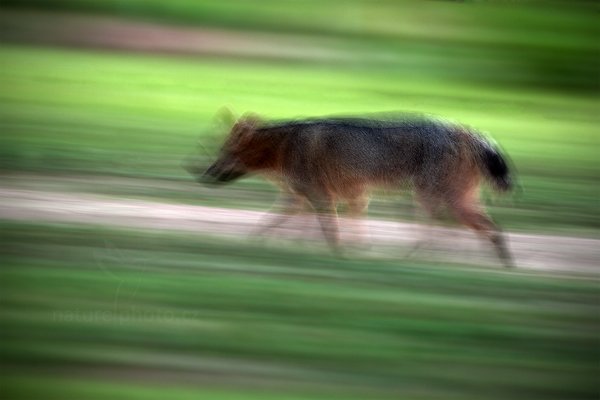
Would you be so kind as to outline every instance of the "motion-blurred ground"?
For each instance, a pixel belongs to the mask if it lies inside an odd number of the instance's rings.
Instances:
[[[4,176],[9,184],[0,187],[0,218],[12,221],[36,221],[42,223],[84,223],[102,226],[128,228],[207,233],[221,238],[258,239],[257,245],[274,242],[280,245],[301,240],[307,245],[325,246],[323,235],[315,217],[309,213],[293,217],[281,226],[259,238],[251,236],[264,221],[267,214],[263,212],[178,204],[77,193],[33,190],[22,182],[24,177]],[[342,240],[350,250],[357,249],[351,256],[383,256],[400,259],[404,256],[432,260],[499,267],[501,264],[491,246],[466,229],[444,228],[422,224],[377,220],[362,220],[364,238],[357,238],[352,228],[353,222],[342,218],[340,222]],[[587,238],[550,235],[507,234],[507,239],[519,269],[531,269],[542,271],[597,276],[600,256],[600,240]],[[25,181],[30,183],[36,179],[30,176]]]

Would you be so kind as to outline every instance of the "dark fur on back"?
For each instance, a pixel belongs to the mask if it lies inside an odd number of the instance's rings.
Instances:
[[[468,127],[430,116],[410,114],[395,115],[375,118],[353,118],[337,117],[260,123],[256,128],[256,135],[283,146],[284,168],[292,163],[303,164],[306,169],[316,168],[319,172],[335,174],[335,180],[352,175],[353,179],[364,179],[374,185],[391,185],[408,180],[425,186],[439,181],[460,156],[473,157],[481,173],[488,178],[495,188],[503,191],[511,189],[511,181],[508,166],[500,152],[487,139]],[[461,146],[466,138],[471,154],[461,153]],[[337,173],[322,168],[334,164]],[[295,165],[292,170],[303,170],[300,165]],[[312,151],[305,151],[307,146],[312,146]]]

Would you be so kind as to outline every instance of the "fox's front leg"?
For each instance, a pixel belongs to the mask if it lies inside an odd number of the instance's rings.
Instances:
[[[252,233],[252,237],[262,237],[270,231],[277,228],[290,219],[301,212],[305,207],[305,201],[302,197],[290,192],[285,192],[277,203],[279,210],[271,211],[265,216],[265,221],[258,226]]]
[[[414,215],[419,227],[418,236],[415,242],[404,257],[409,258],[422,249],[428,247],[435,242],[436,238],[435,221],[438,215],[440,204],[439,199],[423,190],[415,192],[415,197],[416,203],[413,212]]]
[[[329,247],[337,254],[341,254],[337,213],[335,200],[328,198],[324,198],[320,197],[318,198],[310,197],[309,201],[315,211],[324,236]]]
[[[369,202],[369,198],[365,193],[348,200],[348,214],[350,226],[350,239],[351,243],[358,247],[365,248],[369,248],[370,244],[368,236],[368,231],[362,219],[368,207]]]

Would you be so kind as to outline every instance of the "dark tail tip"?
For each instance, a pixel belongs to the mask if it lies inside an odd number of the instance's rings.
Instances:
[[[482,156],[487,174],[495,188],[500,191],[505,192],[512,190],[514,186],[510,175],[510,171],[507,163],[501,154],[497,150],[487,146],[484,146],[484,150]]]
[[[514,185],[510,177],[506,176],[504,177],[499,177],[495,179],[494,180],[494,185],[499,191],[504,192],[508,192],[513,190],[514,189]]]

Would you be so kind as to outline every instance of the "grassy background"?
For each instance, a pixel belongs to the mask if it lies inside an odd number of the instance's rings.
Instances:
[[[234,104],[238,110],[262,110],[266,117],[289,117],[337,113],[343,114],[398,110],[424,110],[468,123],[491,133],[513,159],[525,191],[514,205],[501,201],[493,214],[508,228],[534,229],[597,229],[598,168],[596,127],[598,122],[596,98],[524,89],[489,88],[446,81],[412,81],[402,74],[385,68],[365,72],[337,66],[281,64],[252,60],[197,59],[6,46],[0,52],[4,67],[0,75],[3,88],[0,111],[3,134],[0,141],[4,169],[46,172],[86,173],[190,181],[180,166],[182,158],[195,149],[198,139],[208,148],[214,148],[224,130],[214,125],[213,116],[220,106]],[[251,181],[238,186],[266,190],[266,185]],[[222,199],[230,206],[245,206],[225,194]],[[150,182],[148,192],[154,192]]]
[[[273,189],[257,177],[217,191],[197,187],[179,166],[184,156],[197,151],[197,141],[213,151],[225,133],[212,116],[223,105],[273,118],[406,110],[433,113],[463,122],[490,133],[513,159],[524,191],[517,197],[499,200],[486,193],[492,214],[506,229],[598,235],[598,8],[595,3],[413,2],[314,1],[304,2],[188,1],[4,0],[0,9],[0,163],[5,183],[35,190],[69,190],[241,208],[266,209],[274,196]],[[285,245],[264,249],[239,241],[224,241],[207,237],[80,226],[3,223],[0,232],[0,324],[3,398],[100,398],[319,399],[331,398],[584,399],[598,398],[598,287],[593,279],[401,260],[365,259],[338,260],[319,250]],[[87,14],[221,30],[246,35],[259,32],[288,46],[307,43],[332,57],[302,59],[251,54],[161,54],[41,44],[38,40],[13,40],[21,26],[31,26],[30,17],[47,13],[74,18]],[[384,218],[398,215],[388,200],[375,200],[371,213]],[[62,27],[37,26],[39,36]]]
[[[3,45],[1,49],[0,98],[0,167],[9,171],[84,173],[190,181],[180,166],[183,157],[194,150],[197,139],[212,151],[225,131],[214,124],[213,115],[224,104],[239,112],[253,111],[270,118],[394,111],[415,111],[431,113],[464,122],[490,133],[513,159],[524,192],[513,201],[499,200],[491,213],[506,228],[594,233],[598,227],[598,105],[598,28],[594,17],[597,7],[590,3],[506,5],[501,2],[466,3],[430,2],[300,2],[293,5],[271,1],[255,4],[247,2],[143,1],[3,1],[7,11],[42,9],[46,12],[73,11],[210,28],[239,33],[259,31],[289,47],[299,43],[313,45],[333,58],[299,60],[273,56],[252,56],[252,49],[241,54],[184,56],[36,47],[24,43]],[[210,196],[231,207],[265,207],[273,197],[272,191],[258,179],[238,184],[261,201],[249,204],[225,193],[197,197],[199,202],[211,203]],[[1,34],[10,39],[32,14],[6,16]],[[181,195],[173,195],[173,200],[193,201]],[[384,214],[375,202],[373,215]],[[148,197],[154,193],[149,181]]]
[[[325,398],[437,398],[535,399],[594,398],[597,394],[597,281],[451,265],[441,265],[381,259],[340,260],[322,252],[288,245],[261,251],[242,242],[178,235],[54,225],[8,225],[3,231],[2,242],[8,249],[0,275],[3,283],[1,330],[3,362],[12,369],[2,374],[6,398],[64,398],[64,394],[80,398],[141,398],[150,392],[156,398]]]

